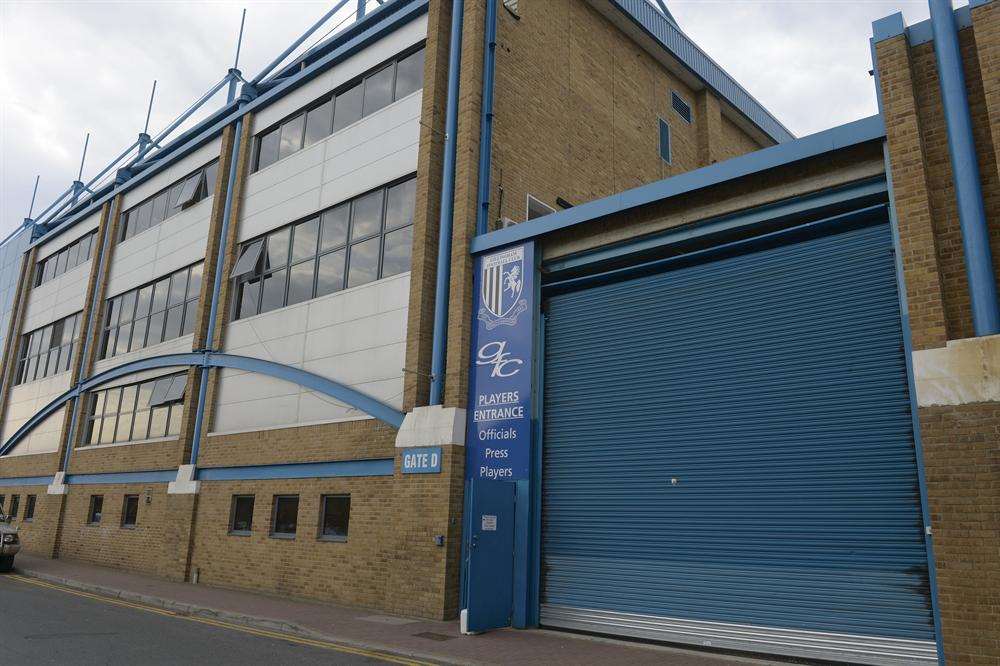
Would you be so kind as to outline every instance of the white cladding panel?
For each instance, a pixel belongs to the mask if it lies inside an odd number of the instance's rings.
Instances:
[[[422,92],[416,92],[376,112],[352,125],[253,174],[248,179],[239,232],[241,242],[414,172],[417,166]]]
[[[169,165],[152,177],[124,193],[122,211],[126,210],[175,183],[182,178],[220,156],[221,146],[221,133],[219,137],[214,138],[188,155]]]
[[[229,324],[225,352],[283,363],[307,370],[349,386],[399,409],[402,404],[403,381],[410,275],[406,273]],[[213,433],[222,433],[368,418],[364,413],[297,385],[258,374],[224,369],[222,374]]]
[[[70,388],[70,373],[66,372],[41,380],[13,387],[10,393],[10,400],[2,431],[2,442],[6,440],[33,415]],[[58,450],[64,418],[64,409],[59,409],[39,425],[7,455],[22,455],[54,452]]]
[[[404,26],[331,68],[295,90],[256,112],[254,120],[255,133],[265,129],[321,97],[425,39],[427,32],[427,16],[425,15]]]
[[[107,292],[109,298],[159,278],[192,264],[204,260],[207,244],[208,231],[214,197],[209,197],[120,244],[115,249]]]
[[[193,336],[189,334],[138,350],[97,361],[94,374],[98,374],[112,368],[145,358],[177,353],[188,353],[192,351],[192,342]],[[158,369],[130,375],[120,380],[110,382],[102,388],[131,383],[160,375],[169,374],[188,369],[186,366],[181,368]]]
[[[90,274],[92,259],[30,290],[24,322],[21,333],[29,332],[72,314],[82,311],[86,295],[86,289]],[[43,260],[98,227],[101,213],[96,213],[59,237],[39,248],[38,259]],[[35,280],[33,274],[29,279]]]

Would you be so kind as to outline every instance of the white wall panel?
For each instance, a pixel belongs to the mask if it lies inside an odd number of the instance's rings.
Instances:
[[[10,400],[2,432],[2,441],[6,441],[19,428],[38,411],[70,388],[70,373],[66,372],[41,380],[13,387],[10,393]],[[24,455],[54,452],[58,450],[64,418],[64,409],[59,409],[39,425],[7,455]]]
[[[38,254],[39,261],[43,260],[90,232],[98,228],[100,221],[101,212],[99,208],[97,211],[54,238],[39,247]]]
[[[212,208],[213,197],[209,197],[165,220],[161,223],[119,244],[115,249],[107,292],[109,298],[159,278],[204,259],[207,246],[207,238]]]
[[[142,349],[100,360],[95,365],[94,375],[105,371],[140,359],[176,353],[188,353],[192,351],[192,342],[193,336],[189,334]],[[131,383],[153,377],[177,372],[188,368],[180,368],[160,369],[134,374],[120,380],[109,383],[106,387]]]
[[[422,92],[416,92],[378,111],[350,126],[253,174],[248,178],[239,232],[241,242],[414,172],[417,166]]]
[[[254,121],[254,134],[258,133],[324,95],[357,77],[412,46],[425,40],[427,32],[427,17],[425,14],[319,75],[309,82],[257,112]]]
[[[401,409],[410,275],[406,273],[250,318],[231,323],[227,330],[225,352],[288,364],[340,382]],[[214,432],[221,433],[368,418],[366,414],[297,385],[254,373],[225,369],[221,374]]]
[[[188,174],[207,164],[220,156],[221,146],[221,133],[220,136],[211,140],[188,155],[168,166],[158,173],[134,188],[124,193],[124,204],[122,210],[126,210],[162,190],[170,186]]]

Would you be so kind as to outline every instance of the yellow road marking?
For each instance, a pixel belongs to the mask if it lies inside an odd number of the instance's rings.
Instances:
[[[231,630],[260,637],[281,640],[286,642],[378,659],[392,663],[410,666],[434,666],[431,662],[420,661],[385,653],[342,645],[326,641],[311,639],[222,621],[182,614],[172,611],[86,592],[36,579],[14,574],[10,574],[3,577],[24,583],[46,588],[112,605],[119,606]]]

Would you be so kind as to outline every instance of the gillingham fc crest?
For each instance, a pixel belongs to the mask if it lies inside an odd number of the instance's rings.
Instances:
[[[524,246],[499,252],[483,258],[481,271],[481,305],[477,318],[484,322],[488,331],[502,325],[512,326],[516,324],[518,316],[527,309],[527,302],[522,296],[524,281]]]

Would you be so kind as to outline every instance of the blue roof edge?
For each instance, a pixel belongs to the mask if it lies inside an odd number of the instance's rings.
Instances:
[[[698,78],[715,91],[763,132],[778,143],[790,141],[797,137],[786,127],[717,63],[671,22],[646,0],[610,0],[616,6],[650,36],[675,57]]]
[[[603,217],[700,190],[729,181],[755,174],[852,146],[885,138],[885,126],[881,115],[875,115],[784,143],[779,144],[708,166],[602,198],[474,238],[471,244],[471,253],[476,254],[570,228]]]

